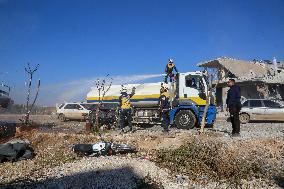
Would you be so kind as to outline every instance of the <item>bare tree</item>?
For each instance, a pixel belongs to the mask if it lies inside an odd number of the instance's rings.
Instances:
[[[38,80],[38,82],[35,96],[31,104],[30,103],[30,99],[32,90],[33,74],[38,70],[39,64],[36,65],[35,68],[31,68],[30,63],[27,63],[27,67],[25,67],[25,71],[28,75],[29,80],[28,87],[27,95],[26,100],[26,110],[25,114],[24,119],[20,119],[20,121],[26,125],[30,125],[30,114],[33,108],[38,96],[39,92],[40,84],[40,80]]]
[[[98,91],[98,103],[96,107],[95,114],[95,130],[96,130],[100,127],[99,124],[99,117],[102,105],[103,105],[104,98],[106,94],[112,86],[113,78],[109,78],[109,74],[107,74],[104,79],[100,80],[99,78],[95,83],[96,87]]]
[[[221,81],[228,76],[228,73],[224,74],[224,76],[221,76],[217,74],[223,70],[219,69],[217,70],[215,70],[212,74],[208,73],[208,78],[210,79],[209,90],[208,88],[206,92],[205,90],[206,96],[206,104],[203,112],[202,119],[200,127],[200,133],[204,133],[204,129],[206,122],[206,116],[210,105],[213,97],[213,92],[217,90],[216,89],[218,85],[220,82]],[[214,77],[215,79],[216,77],[217,81],[214,87],[213,88],[212,81]],[[214,98],[213,100],[215,100]]]

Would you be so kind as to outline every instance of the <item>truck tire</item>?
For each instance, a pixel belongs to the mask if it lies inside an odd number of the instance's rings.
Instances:
[[[65,115],[63,114],[59,114],[59,116],[58,117],[61,122],[65,122],[66,120]]]
[[[191,129],[195,127],[196,123],[196,118],[194,114],[193,115],[192,111],[188,110],[182,110],[180,111],[176,114],[175,119],[174,121],[177,127],[177,128],[182,129]]]

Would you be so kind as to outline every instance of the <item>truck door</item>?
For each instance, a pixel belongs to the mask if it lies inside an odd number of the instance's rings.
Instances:
[[[203,88],[206,87],[201,85],[205,83],[204,82],[202,76],[197,75],[185,74],[180,74],[179,89],[179,96],[181,100],[193,101],[195,103],[199,105],[205,105],[206,101],[201,99],[200,96],[200,92],[205,89]]]

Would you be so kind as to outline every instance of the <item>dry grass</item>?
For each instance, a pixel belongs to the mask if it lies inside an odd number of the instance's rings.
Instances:
[[[113,140],[114,142],[134,144],[140,151],[134,156],[151,156],[151,160],[156,161],[160,166],[165,167],[178,174],[188,175],[190,180],[194,180],[202,182],[218,181],[231,182],[237,185],[243,179],[248,180],[251,178],[270,178],[274,177],[283,178],[284,171],[280,169],[284,153],[284,141],[279,139],[230,140],[232,139],[224,140],[217,137],[209,136],[198,136],[194,137],[186,133],[177,135],[174,137],[167,137],[160,135],[149,134],[141,135],[137,133],[129,135],[114,135],[114,133],[106,133],[104,137],[107,140]],[[78,143],[94,143],[101,139],[97,136],[92,134],[73,134],[51,133],[40,133],[36,131],[28,132],[19,137],[21,138],[28,139],[36,153],[36,157],[31,160],[15,162],[15,163],[8,162],[0,164],[0,185],[27,180],[34,181],[40,179],[44,179],[43,171],[62,164],[75,161],[79,159],[71,150],[72,145]]]
[[[39,133],[36,131],[31,131],[33,132],[23,134],[20,138],[24,138],[31,141],[31,145],[34,150],[36,154],[35,158],[31,160],[21,161],[12,163],[8,162],[2,163],[0,166],[0,173],[1,171],[0,180],[0,185],[23,180],[35,180],[41,177],[43,169],[51,168],[68,162],[72,162],[79,159],[71,150],[72,145],[76,143],[95,143],[98,139],[95,135],[75,134],[65,134],[43,133]]]
[[[282,173],[284,171],[279,169],[279,168],[283,154],[283,142],[276,141],[271,139],[267,140],[243,141],[238,141],[227,143],[207,138],[193,138],[191,141],[177,149],[169,150],[171,149],[164,149],[157,152],[155,161],[161,166],[168,168],[178,174],[183,174],[189,176],[190,179],[198,181],[225,181],[237,184],[242,180],[248,180],[252,178],[272,178]]]

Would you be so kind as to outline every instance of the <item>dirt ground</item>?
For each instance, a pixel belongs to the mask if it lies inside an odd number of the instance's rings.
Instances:
[[[138,149],[138,153],[127,155],[130,158],[154,159],[154,155],[157,150],[166,149],[176,149],[192,141],[194,138],[203,141],[221,142],[227,145],[234,153],[241,154],[248,154],[265,152],[268,164],[278,166],[283,163],[284,153],[284,123],[250,123],[241,126],[241,137],[235,138],[230,137],[231,128],[230,123],[226,121],[226,116],[222,115],[217,118],[214,128],[206,128],[205,133],[200,135],[197,128],[190,130],[180,130],[172,127],[168,135],[163,133],[161,126],[156,126],[144,128],[136,127],[134,133],[129,133],[121,134],[115,130],[101,132],[103,139],[119,143],[133,144]],[[96,133],[84,134],[85,122],[75,121],[60,122],[55,115],[42,115],[40,116],[32,116],[31,120],[42,125],[36,130],[18,135],[16,138],[28,139],[36,153],[36,157],[31,160],[15,162],[16,163],[7,162],[0,164],[0,188],[7,186],[13,183],[19,183],[25,181],[33,182],[46,179],[46,171],[68,163],[78,162],[83,159],[75,155],[71,150],[73,144],[80,143],[94,143],[102,139]],[[0,127],[13,127],[15,122],[19,122],[20,115],[0,115]],[[278,168],[283,170],[283,166]],[[278,186],[283,186],[281,182]],[[210,189],[215,187],[206,187]],[[0,132],[4,132],[3,128]]]

